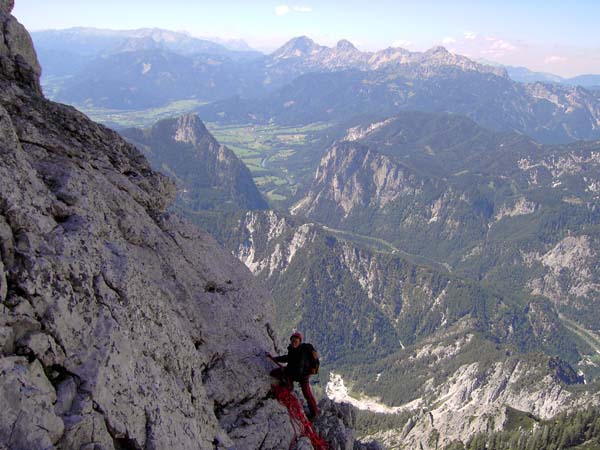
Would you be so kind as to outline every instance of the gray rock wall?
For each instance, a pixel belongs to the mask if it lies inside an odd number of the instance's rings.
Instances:
[[[0,0],[0,31],[3,37],[0,41],[0,77],[9,80],[25,85],[30,89],[40,93],[41,89],[39,81],[39,77],[41,73],[41,69],[29,34],[23,26],[10,14],[14,5],[14,0]]]
[[[163,212],[175,194],[172,182],[151,170],[143,156],[115,133],[92,122],[72,108],[48,102],[39,94],[39,67],[28,34],[9,13],[13,3],[2,0],[0,9],[3,38],[0,43],[0,400],[0,449],[216,449],[287,448],[292,431],[286,411],[269,396],[270,381],[264,351],[274,351],[269,322],[272,316],[271,298],[258,286],[243,265],[219,247],[210,236],[178,218]]]

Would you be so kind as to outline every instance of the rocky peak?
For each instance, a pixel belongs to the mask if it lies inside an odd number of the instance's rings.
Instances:
[[[322,48],[312,40],[306,36],[300,36],[292,39],[277,50],[272,54],[273,58],[278,59],[297,57],[302,57],[310,55],[313,51],[317,51]]]
[[[241,209],[265,209],[267,205],[257,188],[248,169],[233,151],[218,142],[207,129],[197,114],[187,114],[177,118],[165,119],[158,122],[147,130],[129,129],[121,131],[123,135],[145,152],[156,170],[165,170],[175,175],[178,181],[178,202],[187,209],[191,208],[208,209],[230,207]]]
[[[174,140],[178,142],[186,142],[195,145],[202,139],[210,134],[203,123],[200,119],[197,114],[186,114],[174,120]]]
[[[39,94],[42,92],[39,80],[41,72],[41,68],[36,55],[30,35],[26,30],[11,14],[14,4],[14,0],[1,0],[0,7],[0,32],[2,35],[0,39],[0,79],[4,79],[10,81],[15,81],[19,84],[25,86]]]
[[[464,56],[452,53],[442,46],[436,46],[417,56],[417,60],[423,65],[432,67],[443,66],[453,66],[466,71],[474,71],[484,73],[490,73],[504,78],[508,78],[508,74],[504,68],[480,64]]]
[[[292,208],[294,214],[302,213],[308,216],[321,208],[327,209],[336,208],[344,218],[363,207],[375,206],[382,207],[395,200],[399,195],[414,196],[421,183],[408,168],[384,155],[378,153],[367,146],[357,142],[342,141],[333,145],[322,159],[317,169],[312,187],[307,196]]]
[[[445,47],[441,46],[437,46],[430,49],[425,52],[425,55],[449,55],[451,54]]]
[[[313,40],[306,36],[301,36],[299,37],[293,38],[285,45],[289,45],[292,48],[298,49],[306,51],[311,49],[317,45]]]
[[[369,62],[370,66],[375,69],[402,64],[409,63],[412,53],[405,49],[398,47],[390,47],[373,54]]]
[[[142,37],[135,37],[127,39],[114,48],[113,51],[115,53],[119,53],[139,51],[158,50],[164,49],[161,43],[154,39],[150,36],[144,36]]]
[[[351,52],[358,52],[358,50],[350,41],[343,39],[336,44],[336,48],[338,51]]]
[[[190,113],[177,117],[160,120],[149,128],[143,130],[134,128],[124,130],[120,131],[122,135],[138,143],[143,141],[143,145],[154,146],[159,144],[168,149],[169,153],[175,153],[180,152],[183,147],[199,149],[210,147],[210,151],[216,153],[221,146],[208,130],[198,115],[194,113]]]
[[[146,144],[150,145],[160,142],[164,145],[175,144],[188,144],[193,147],[210,146],[218,149],[219,144],[205,126],[201,119],[194,112],[177,117],[160,120],[151,127],[143,131],[145,138]],[[134,128],[121,131],[122,135],[138,140],[135,136]],[[136,130],[140,132],[143,130]]]
[[[413,77],[426,77],[439,74],[439,69],[445,66],[450,66],[467,71],[475,71],[485,73],[491,73],[498,76],[508,78],[506,71],[500,67],[496,67],[479,64],[463,56],[451,53],[444,46],[436,46],[424,52],[411,52],[405,49],[391,47],[377,52],[372,55],[369,61],[369,66],[374,69],[396,69],[407,70],[408,67],[413,67],[412,71],[404,72]]]

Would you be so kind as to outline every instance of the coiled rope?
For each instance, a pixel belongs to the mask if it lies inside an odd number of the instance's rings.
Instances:
[[[284,386],[278,385],[272,385],[272,389],[278,401],[287,408],[292,426],[294,430],[294,439],[290,445],[290,450],[292,450],[300,435],[308,437],[314,449],[315,450],[330,450],[329,444],[315,431],[311,422],[306,417],[301,404],[293,392]]]

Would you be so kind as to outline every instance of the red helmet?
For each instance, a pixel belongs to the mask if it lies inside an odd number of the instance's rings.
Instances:
[[[295,337],[299,339],[302,343],[303,338],[302,334],[300,332],[296,332],[294,333],[290,336],[290,340]]]

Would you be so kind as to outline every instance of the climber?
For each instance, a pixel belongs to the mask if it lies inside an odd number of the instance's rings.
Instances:
[[[312,344],[306,343],[302,343],[302,333],[296,332],[290,336],[290,344],[288,347],[288,354],[275,357],[268,353],[267,356],[281,367],[271,370],[270,375],[279,379],[289,390],[293,390],[293,381],[299,382],[304,397],[308,403],[309,411],[308,418],[312,420],[319,414],[317,404],[310,388],[309,377],[314,374],[318,374],[319,364],[318,354]],[[288,363],[284,368],[278,363]]]

